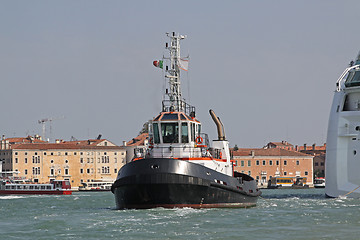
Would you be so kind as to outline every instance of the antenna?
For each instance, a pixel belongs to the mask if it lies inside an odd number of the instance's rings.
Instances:
[[[39,124],[42,124],[42,138],[45,142],[46,136],[46,122],[50,122],[50,139],[52,136],[52,121],[66,118],[63,116],[60,117],[54,118],[46,118],[39,120],[38,121]]]
[[[170,102],[170,107],[171,111],[184,111],[184,106],[182,102],[182,97],[180,85],[180,70],[179,66],[180,62],[180,40],[184,39],[187,37],[182,35],[177,35],[173,31],[172,34],[167,33],[167,35],[170,39],[170,44],[165,47],[169,50],[170,54],[169,61],[170,59],[170,69],[166,68],[166,71],[168,74],[164,76],[169,79],[169,86],[170,90],[167,94],[169,98]]]

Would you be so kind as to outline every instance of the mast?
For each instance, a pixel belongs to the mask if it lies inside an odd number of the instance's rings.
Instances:
[[[180,40],[187,38],[183,35],[176,35],[175,32],[170,33],[166,33],[170,40],[170,45],[166,42],[166,49],[168,49],[170,54],[170,58],[164,58],[170,60],[170,69],[167,65],[165,70],[166,72],[165,76],[168,80],[169,84],[169,90],[171,91],[166,91],[167,96],[169,97],[170,111],[177,111],[184,112],[186,111],[185,107],[185,103],[182,98],[181,87],[180,74],[180,70],[179,65],[181,64],[180,55]]]

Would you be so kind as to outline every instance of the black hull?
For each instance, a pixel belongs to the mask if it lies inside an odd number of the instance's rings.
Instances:
[[[240,174],[241,180],[226,175],[200,165],[185,161],[172,159],[142,159],[126,164],[119,172],[118,178],[112,186],[112,191],[115,195],[116,205],[117,209],[143,209],[159,207],[169,208],[180,207],[204,208],[225,207],[251,207],[256,205],[257,200],[261,193],[256,186],[256,182],[248,175]]]

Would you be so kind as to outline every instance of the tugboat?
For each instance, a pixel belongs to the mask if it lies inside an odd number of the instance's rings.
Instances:
[[[355,62],[351,61],[350,65],[341,75],[336,84],[336,88],[330,113],[327,137],[327,146],[325,168],[325,180],[326,178],[325,193],[327,197],[335,197],[344,196],[358,198],[360,197],[360,174],[359,176],[360,164],[359,158],[360,150],[360,52]]]
[[[165,77],[168,81],[168,87],[162,105],[162,111],[149,124],[149,146],[146,152],[139,152],[135,154],[135,158],[120,169],[116,180],[111,189],[115,196],[116,205],[117,209],[144,209],[160,207],[167,208],[180,208],[184,207],[199,208],[238,207],[254,207],[261,192],[257,187],[256,181],[250,176],[239,172],[234,172],[229,149],[229,143],[225,137],[223,124],[213,111],[209,111],[217,127],[218,139],[213,141],[210,148],[208,135],[201,132],[201,124],[195,114],[195,108],[187,103],[182,97],[180,86],[180,69],[187,70],[188,61],[180,58],[180,41],[187,37],[174,33],[166,33],[170,40],[170,44],[166,43],[166,49],[169,50],[170,56],[161,61],[155,61],[153,65],[164,69]],[[168,62],[168,66],[164,66],[164,60]]]

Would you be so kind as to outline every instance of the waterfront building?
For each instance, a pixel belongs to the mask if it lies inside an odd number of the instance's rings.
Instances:
[[[95,180],[114,181],[116,178],[118,170],[126,163],[126,150],[122,147],[117,146],[111,142],[105,139],[93,139],[78,141],[67,141],[57,140],[53,143],[35,141],[29,142],[20,140],[6,139],[2,138],[0,146],[0,159],[2,162],[2,168],[3,172],[17,172],[16,176],[22,178],[31,180],[35,182],[43,183],[48,182],[53,179],[60,180],[70,180],[72,187],[76,188],[80,186],[82,182],[90,182]]]
[[[314,144],[311,146],[307,146],[309,145],[305,144],[302,146],[296,147],[296,150],[300,152],[314,156],[314,174],[315,178],[320,177],[325,177],[325,170],[326,150],[326,142],[325,144],[321,146],[316,146],[318,145]]]
[[[274,147],[272,148],[266,147],[264,148],[240,148],[236,151],[232,151],[233,157],[235,164],[234,170],[251,176],[257,180],[259,186],[266,187],[271,177],[306,177],[306,184],[312,186],[313,184],[313,162],[314,156],[291,150],[287,150],[281,147]]]
[[[315,156],[314,157],[313,162],[313,168],[314,176],[315,178],[320,177],[325,177],[325,162],[326,148],[326,144],[325,142],[323,146],[318,146],[315,144],[310,145],[304,144],[301,146],[296,145],[295,148],[293,145],[286,141],[283,141],[279,142],[271,142],[266,145],[265,148],[280,148],[288,150],[292,150]]]

